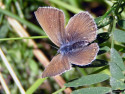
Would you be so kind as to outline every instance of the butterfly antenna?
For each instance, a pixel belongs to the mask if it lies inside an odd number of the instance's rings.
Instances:
[[[54,46],[50,44],[49,45],[58,50],[59,48]],[[59,54],[57,51],[56,55]]]
[[[50,44],[49,43],[50,46],[58,50],[59,48]]]

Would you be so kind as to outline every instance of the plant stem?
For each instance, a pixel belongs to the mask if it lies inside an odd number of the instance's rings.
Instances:
[[[28,39],[35,39],[44,38],[48,38],[48,36],[34,36],[32,37],[23,37],[11,38],[0,38],[0,42],[1,41],[14,40],[15,40]]]
[[[111,7],[102,17],[102,21],[101,19],[102,22],[105,17],[106,19],[106,15],[107,17],[112,11],[113,9],[114,11],[115,6]]]
[[[111,48],[114,48],[114,36],[113,32],[115,31],[116,21],[116,19],[114,13],[113,14],[113,23],[111,31],[111,37],[112,41],[111,44]]]

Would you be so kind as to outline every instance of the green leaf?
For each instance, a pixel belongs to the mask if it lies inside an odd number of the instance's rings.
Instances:
[[[6,25],[2,25],[4,26],[0,27],[0,38],[2,38],[6,37],[7,34],[9,29],[8,28]]]
[[[124,76],[120,68],[118,68],[120,67],[115,64],[117,63],[112,62],[108,63],[110,64],[110,71],[113,78],[117,79],[117,80],[125,78],[124,77]]]
[[[38,72],[38,66],[34,60],[30,59],[29,64],[29,66],[33,73],[34,72],[36,75]]]
[[[112,88],[112,90],[114,90],[121,89],[119,90],[125,89],[125,83],[123,81],[119,80],[116,79],[111,77],[110,80],[110,84]]]
[[[111,50],[110,49],[108,46],[103,46],[105,47],[100,48],[100,50],[103,50],[107,52]]]
[[[101,44],[107,41],[110,37],[109,32],[102,32],[104,33],[99,33],[97,36],[97,43],[100,44]]]
[[[119,20],[118,23],[119,26],[123,29],[125,29],[125,20]]]
[[[106,80],[110,78],[109,77],[107,74],[91,74],[93,75],[84,76],[80,78],[79,79],[65,84],[65,86],[70,87],[76,87],[80,86],[89,85],[95,84]]]
[[[121,69],[122,70],[124,71],[125,70],[125,66],[123,62],[122,58],[117,51],[113,48],[111,50],[111,58],[112,62],[116,63]]]
[[[117,29],[113,32],[114,36],[114,39],[119,42],[124,42],[125,44],[125,32],[121,30]]]
[[[48,78],[40,78],[29,88],[26,92],[26,94],[33,94],[34,91],[35,93],[35,90]]]
[[[105,94],[112,91],[111,90],[109,87],[92,87],[90,88],[85,88],[73,91],[72,94]]]
[[[104,60],[98,59],[96,59],[89,65],[84,66],[87,68],[88,67],[101,67],[109,64],[108,63],[108,62]]]
[[[100,48],[98,55],[99,53],[99,55],[107,52],[111,50],[110,49],[108,46],[103,46],[105,47]]]
[[[101,17],[97,17],[95,20],[96,23],[98,28],[99,29],[111,23],[113,19],[113,18],[114,17],[110,16],[105,17],[102,21],[103,16],[99,16]]]
[[[125,53],[124,54],[123,52],[122,57],[125,58]]]

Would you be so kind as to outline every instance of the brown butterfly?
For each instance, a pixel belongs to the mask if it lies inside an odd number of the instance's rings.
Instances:
[[[94,20],[91,15],[87,12],[81,12],[72,17],[69,21],[66,27],[67,28],[64,28],[65,22],[65,16],[63,12],[63,11],[53,7],[40,7],[35,13],[37,19],[39,23],[43,29],[49,37],[53,43],[59,47],[61,48],[58,51],[58,55],[54,56],[50,63],[45,69],[42,75],[42,77],[46,77],[55,76],[61,74],[66,71],[71,69],[71,64],[81,65],[79,66],[81,66],[90,64],[96,57],[97,54],[99,50],[99,48],[97,43],[91,43],[96,39],[97,33],[96,35],[97,27],[94,21]]]

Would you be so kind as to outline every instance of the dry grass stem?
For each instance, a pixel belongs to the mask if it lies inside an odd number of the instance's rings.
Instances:
[[[9,88],[8,87],[3,77],[1,71],[0,73],[0,78],[1,86],[2,84],[4,91],[5,89],[6,94],[10,94]]]
[[[1,48],[0,49],[0,55],[4,63],[8,70],[14,81],[18,87],[21,93],[21,94],[25,94],[25,90],[23,88],[21,84],[14,71],[7,59],[3,52]]]

